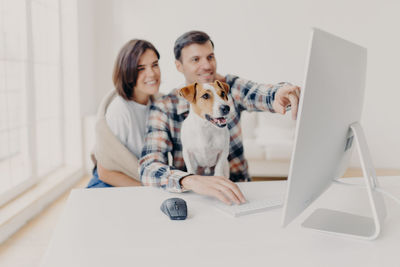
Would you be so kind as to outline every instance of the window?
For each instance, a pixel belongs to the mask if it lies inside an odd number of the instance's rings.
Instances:
[[[7,201],[39,181],[43,177],[49,174],[65,164],[66,137],[65,132],[65,110],[64,97],[70,98],[63,89],[63,60],[62,28],[62,6],[60,0],[0,0],[0,205]]]
[[[58,0],[44,1],[31,1],[32,36],[33,80],[35,106],[33,112],[35,116],[34,120],[36,140],[36,145],[37,175],[42,176],[47,174],[62,164],[62,120],[61,116],[62,112],[61,85],[60,23]]]

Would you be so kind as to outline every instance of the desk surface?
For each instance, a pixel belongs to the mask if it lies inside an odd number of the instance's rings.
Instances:
[[[374,241],[366,241],[340,237],[321,233],[303,228],[300,225],[314,209],[323,207],[356,213],[362,215],[370,215],[366,192],[362,188],[348,187],[334,184],[300,216],[286,228],[281,228],[282,208],[236,218],[231,217],[214,208],[211,204],[213,200],[193,193],[173,194],[159,189],[147,187],[90,189],[78,189],[71,192],[64,211],[42,262],[43,267],[83,266],[87,267],[118,266],[187,266],[334,266],[400,266],[399,250],[400,246],[400,207],[390,199],[385,198],[388,214],[380,237]],[[270,194],[284,194],[286,190],[286,181],[241,183],[240,186],[247,198],[255,198]],[[172,221],[160,211],[160,205],[166,198],[179,196],[185,199],[188,205],[189,215],[185,221]],[[380,177],[380,186],[400,197],[400,177]],[[362,183],[362,179],[352,178],[345,181],[355,183]]]

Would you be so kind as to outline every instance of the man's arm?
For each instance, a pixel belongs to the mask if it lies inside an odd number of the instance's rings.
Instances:
[[[225,78],[227,83],[231,86],[231,94],[235,103],[236,107],[240,112],[244,110],[251,111],[264,111],[277,112],[281,114],[285,114],[288,107],[291,106],[293,119],[295,119],[297,114],[297,110],[300,92],[300,88],[284,82],[276,84],[260,84],[231,75],[227,75]]]
[[[179,182],[185,176],[189,175],[189,173],[180,170],[168,165],[168,153],[172,152],[173,148],[173,144],[170,138],[170,131],[168,121],[167,107],[162,103],[158,103],[157,105],[153,105],[151,108],[148,120],[147,131],[145,142],[142,152],[141,158],[139,162],[140,166],[140,170],[139,171],[141,180],[143,185],[158,186],[173,192],[180,192],[184,191]]]

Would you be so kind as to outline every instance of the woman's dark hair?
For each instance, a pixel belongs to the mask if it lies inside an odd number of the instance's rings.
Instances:
[[[138,73],[137,67],[141,56],[148,49],[154,51],[158,59],[160,59],[160,55],[154,46],[149,42],[144,40],[134,39],[131,40],[122,47],[116,59],[113,72],[113,82],[116,90],[120,96],[127,100],[132,100],[133,95],[133,91],[137,81]]]
[[[203,44],[210,40],[211,44],[214,49],[214,45],[212,41],[209,36],[205,32],[199,31],[189,31],[180,36],[175,42],[174,49],[175,60],[180,60],[181,56],[181,52],[183,48],[194,43],[199,44]]]

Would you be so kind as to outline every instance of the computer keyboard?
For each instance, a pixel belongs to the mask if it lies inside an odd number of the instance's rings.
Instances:
[[[273,208],[281,207],[283,204],[283,196],[274,196],[269,198],[253,200],[247,202],[243,204],[238,205],[236,204],[228,205],[219,201],[220,202],[215,202],[215,207],[220,210],[234,217],[237,217],[250,214],[257,213],[269,210]]]

